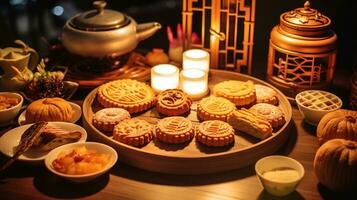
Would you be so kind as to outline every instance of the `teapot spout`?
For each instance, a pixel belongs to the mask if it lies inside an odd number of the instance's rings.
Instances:
[[[137,25],[137,37],[139,41],[145,40],[146,39],[153,35],[156,32],[162,27],[160,23],[156,22],[152,22],[148,23],[145,23]]]

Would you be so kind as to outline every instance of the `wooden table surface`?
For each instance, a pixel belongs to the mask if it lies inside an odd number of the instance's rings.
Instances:
[[[241,169],[217,174],[197,175],[192,175],[186,176],[155,173],[135,168],[119,162],[113,167],[111,171],[98,179],[88,183],[81,184],[68,182],[57,177],[48,172],[43,164],[36,165],[26,164],[17,162],[0,175],[0,199],[51,199],[55,198],[64,199],[70,198],[75,199],[81,198],[86,199],[131,199],[135,200],[144,199],[195,199],[199,200],[218,199],[278,199],[265,192],[258,179],[255,174],[254,165]],[[352,197],[351,195],[333,193],[319,183],[313,171],[313,161],[315,153],[319,146],[315,136],[315,128],[305,123],[297,108],[293,105],[293,119],[291,123],[290,138],[276,154],[283,155],[287,155],[301,162],[305,169],[305,176],[295,192],[282,199],[337,199],[348,199]],[[5,128],[0,128],[0,136],[7,131],[10,127]],[[4,163],[5,157],[1,154],[0,163]]]

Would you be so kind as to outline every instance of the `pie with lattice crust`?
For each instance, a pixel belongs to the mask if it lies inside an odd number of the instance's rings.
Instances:
[[[331,93],[319,90],[308,90],[300,93],[296,96],[296,100],[302,105],[310,109],[317,110],[323,110],[325,111],[334,110],[340,107],[341,107],[342,103],[340,99],[335,95]]]

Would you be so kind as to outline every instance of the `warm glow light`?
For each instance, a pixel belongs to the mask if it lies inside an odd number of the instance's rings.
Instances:
[[[199,69],[205,71],[207,74],[209,70],[210,59],[210,56],[208,52],[204,50],[198,49],[190,49],[192,50],[188,50],[183,53],[183,69]]]
[[[197,100],[205,96],[208,92],[208,74],[201,70],[197,69],[183,69],[181,73],[181,89],[189,95],[192,99]]]
[[[169,64],[161,64],[154,66],[151,70],[151,85],[153,89],[157,92],[159,92],[163,91],[167,89],[173,89],[178,87],[179,83],[179,71],[177,67],[173,65]]]

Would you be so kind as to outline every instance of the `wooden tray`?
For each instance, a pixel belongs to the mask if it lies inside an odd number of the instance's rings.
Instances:
[[[165,173],[180,174],[198,174],[220,172],[244,167],[254,163],[259,159],[275,152],[285,143],[289,133],[288,126],[292,116],[292,111],[290,103],[284,95],[277,89],[265,82],[247,75],[232,72],[217,70],[211,70],[209,83],[210,89],[217,83],[228,79],[245,81],[252,80],[253,82],[269,86],[277,91],[280,103],[279,106],[284,112],[286,120],[286,124],[278,130],[270,137],[262,141],[256,139],[244,133],[236,132],[235,144],[229,147],[221,148],[206,147],[197,143],[195,139],[188,143],[180,145],[166,144],[162,143],[155,139],[145,146],[141,148],[132,147],[116,141],[112,139],[110,134],[101,132],[94,127],[91,122],[93,114],[101,108],[96,99],[96,95],[97,89],[94,89],[86,98],[83,104],[83,125],[92,138],[109,145],[117,150],[119,160],[136,167],[147,170]],[[144,113],[131,117],[140,117],[154,124],[162,117],[157,112],[155,108]],[[191,108],[191,112],[187,117],[197,124],[199,123],[196,114],[196,101]]]

